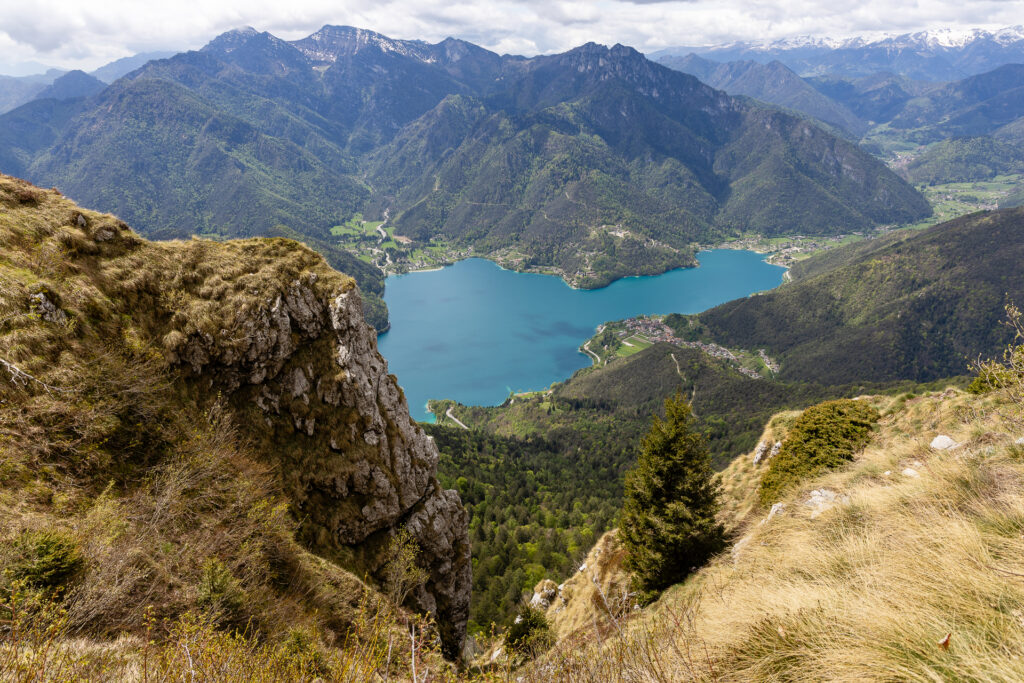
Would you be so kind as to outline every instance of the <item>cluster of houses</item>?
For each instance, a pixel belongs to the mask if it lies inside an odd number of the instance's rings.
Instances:
[[[733,363],[742,374],[755,379],[763,379],[757,371],[742,366],[739,359],[728,349],[716,344],[697,341],[687,341],[677,338],[672,329],[658,318],[638,317],[625,320],[626,330],[617,333],[623,338],[637,334],[653,342],[665,342],[682,347],[696,348],[713,357],[720,358]],[[774,372],[778,372],[778,365],[768,357],[762,349],[761,356],[767,366]]]

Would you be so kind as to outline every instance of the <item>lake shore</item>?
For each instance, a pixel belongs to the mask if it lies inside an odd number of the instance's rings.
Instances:
[[[603,288],[586,290],[569,287],[560,277],[509,270],[485,258],[465,259],[443,270],[390,280],[384,294],[391,314],[392,330],[378,337],[378,347],[406,394],[414,419],[430,419],[424,408],[430,398],[447,397],[466,405],[496,405],[507,399],[512,386],[518,391],[546,388],[594,362],[594,357],[580,348],[603,322],[651,314],[696,313],[724,302],[779,286],[785,269],[765,263],[761,254],[731,250],[700,252],[700,268],[679,268],[657,275],[620,278]]]

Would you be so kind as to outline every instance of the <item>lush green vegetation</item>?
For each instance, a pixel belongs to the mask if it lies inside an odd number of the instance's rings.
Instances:
[[[788,488],[798,485],[802,481],[851,461],[855,453],[868,444],[873,426],[880,417],[878,411],[866,402],[847,399],[822,403],[806,409],[789,431],[778,454],[772,457],[760,485],[759,496],[763,505],[772,505]]]
[[[752,450],[772,413],[801,408],[827,399],[885,390],[909,390],[913,385],[886,386],[874,385],[825,386],[750,379],[725,362],[708,356],[699,350],[659,343],[635,354],[581,372],[552,391],[517,397],[498,408],[468,407],[445,401],[434,406],[442,414],[448,407],[473,430],[439,425],[423,425],[436,441],[442,456],[438,473],[443,484],[457,489],[471,514],[470,531],[474,561],[474,588],[470,626],[480,632],[493,622],[502,627],[514,617],[519,600],[543,578],[559,580],[568,574],[602,532],[613,527],[622,504],[624,475],[635,463],[644,437],[650,430],[652,415],[662,415],[665,399],[680,392],[694,402],[693,431],[705,439],[715,468],[725,467],[736,455]]]
[[[544,614],[541,610],[529,607],[525,607],[519,611],[516,618],[506,631],[504,641],[512,651],[529,656],[534,656],[551,647],[554,642],[554,637]]]
[[[434,437],[441,454],[438,477],[444,486],[457,489],[471,516],[470,529],[473,557],[473,591],[470,632],[489,633],[491,623],[506,627],[517,613],[524,592],[529,592],[543,578],[568,576],[600,535],[614,526],[621,498],[624,459],[607,458],[601,451],[571,450],[541,436],[525,438],[507,437],[450,427],[425,425],[425,429]]]
[[[1000,141],[990,137],[948,139],[930,145],[922,152],[914,156],[901,170],[901,174],[913,183],[936,184],[989,180],[999,175],[1024,173],[1024,146]]]
[[[716,518],[719,507],[718,488],[713,479],[710,456],[700,434],[695,432],[690,405],[678,394],[665,401],[665,419],[656,417],[641,446],[636,465],[626,474],[624,500],[619,527],[619,537],[627,553],[623,566],[633,574],[634,584],[640,592],[640,602],[649,602],[663,589],[684,579],[725,545],[724,530]]]
[[[763,348],[781,363],[780,380],[837,384],[849,382],[887,382],[903,379],[921,382],[965,374],[969,362],[981,355],[989,356],[1006,346],[1008,331],[1000,324],[1007,295],[1011,300],[1024,300],[1024,283],[1017,275],[1024,252],[1024,210],[1012,209],[966,216],[920,232],[903,232],[839,248],[796,264],[791,271],[796,281],[771,292],[724,304],[695,317],[705,338],[726,346],[753,349]]]

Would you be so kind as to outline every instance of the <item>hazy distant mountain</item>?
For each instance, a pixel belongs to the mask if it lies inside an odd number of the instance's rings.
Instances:
[[[1005,64],[1024,62],[1024,26],[1014,26],[991,32],[978,29],[962,31],[943,29],[873,39],[857,38],[838,40],[805,37],[767,42],[739,42],[721,45],[677,47],[651,53],[651,57],[657,60],[670,55],[682,56],[692,53],[717,61],[751,60],[762,63],[778,60],[802,76],[826,75],[864,76],[883,71],[921,80],[942,81],[955,80],[989,71]]]
[[[61,100],[94,95],[103,90],[107,86],[104,82],[80,70],[70,71],[56,79],[53,83],[42,90],[36,95],[35,99],[53,98]]]
[[[0,114],[40,97],[53,97],[64,98],[95,94],[106,85],[140,67],[150,60],[171,57],[175,52],[162,51],[143,53],[119,59],[103,66],[87,74],[81,71],[70,71],[59,69],[47,69],[45,73],[22,76],[12,76],[0,75]],[[72,73],[77,74],[70,80],[66,81],[55,90],[46,89],[61,77]],[[100,87],[93,83],[98,79]]]
[[[173,51],[156,51],[142,53],[118,59],[90,72],[90,75],[108,84],[144,65],[148,61],[167,58],[177,53]]]
[[[57,69],[48,69],[45,73],[23,76],[14,76],[0,75],[0,114],[8,111],[35,98],[37,94],[67,71]]]
[[[822,94],[778,60],[763,64],[751,60],[723,63],[708,60],[693,54],[684,57],[674,56],[664,56],[658,60],[661,64],[695,76],[713,87],[723,90],[732,95],[743,95],[800,112],[859,137],[866,131],[868,125],[844,105]]]
[[[805,121],[734,98],[648,60],[631,48],[588,45],[564,54],[528,59],[498,55],[463,41],[402,41],[352,27],[328,27],[293,43],[250,29],[227,32],[200,50],[150,62],[88,99],[79,110],[33,102],[0,118],[0,161],[8,171],[60,189],[78,200],[118,214],[149,235],[169,237],[208,232],[228,236],[266,234],[280,224],[316,239],[331,241],[329,228],[360,210],[369,215],[387,209],[404,234],[425,239],[436,235],[486,252],[512,247],[532,263],[555,266],[591,285],[625,274],[657,271],[691,262],[693,241],[706,242],[740,230],[815,233],[842,232],[921,218],[931,210],[918,193],[866,153]]]
[[[896,116],[911,99],[924,95],[941,85],[930,81],[917,81],[888,72],[880,72],[856,78],[837,76],[819,76],[805,79],[807,83],[824,95],[846,107],[861,119],[872,123],[886,122]]]
[[[832,75],[801,78],[778,61],[762,64],[750,60],[720,63],[692,54],[685,57],[664,56],[660,59],[663,64],[697,76],[714,87],[719,87],[733,94],[741,94],[797,111],[845,130],[857,139],[877,126],[884,125],[885,135],[923,144],[945,139],[998,135],[1012,141],[1021,139],[1024,125],[1024,64],[1008,64],[984,73],[947,83],[915,80],[886,71],[859,77]],[[979,150],[996,148],[992,143],[970,145],[970,152],[957,165],[977,165]],[[935,159],[950,159],[950,149],[944,149],[929,164],[928,178],[936,179],[934,163]],[[992,168],[1006,165],[994,158]],[[963,177],[961,167],[950,176]],[[963,152],[969,149],[960,145],[956,150]]]
[[[899,114],[889,121],[889,125],[894,128],[917,131],[916,138],[921,141],[930,141],[948,137],[987,135],[1024,117],[1024,64],[1009,64],[986,73],[974,76],[949,84],[908,101]]]

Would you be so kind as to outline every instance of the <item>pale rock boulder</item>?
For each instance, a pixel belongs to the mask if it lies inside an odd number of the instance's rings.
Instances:
[[[758,444],[754,452],[753,461],[753,465],[759,465],[763,460],[768,448],[768,444],[762,440]]]
[[[803,504],[810,509],[810,517],[814,519],[838,504],[843,504],[849,502],[849,496],[841,495],[830,489],[824,488],[811,491],[809,498]]]
[[[549,579],[545,579],[538,583],[534,588],[533,595],[529,603],[530,607],[537,609],[545,610],[553,604],[559,593],[559,586],[553,581]]]

